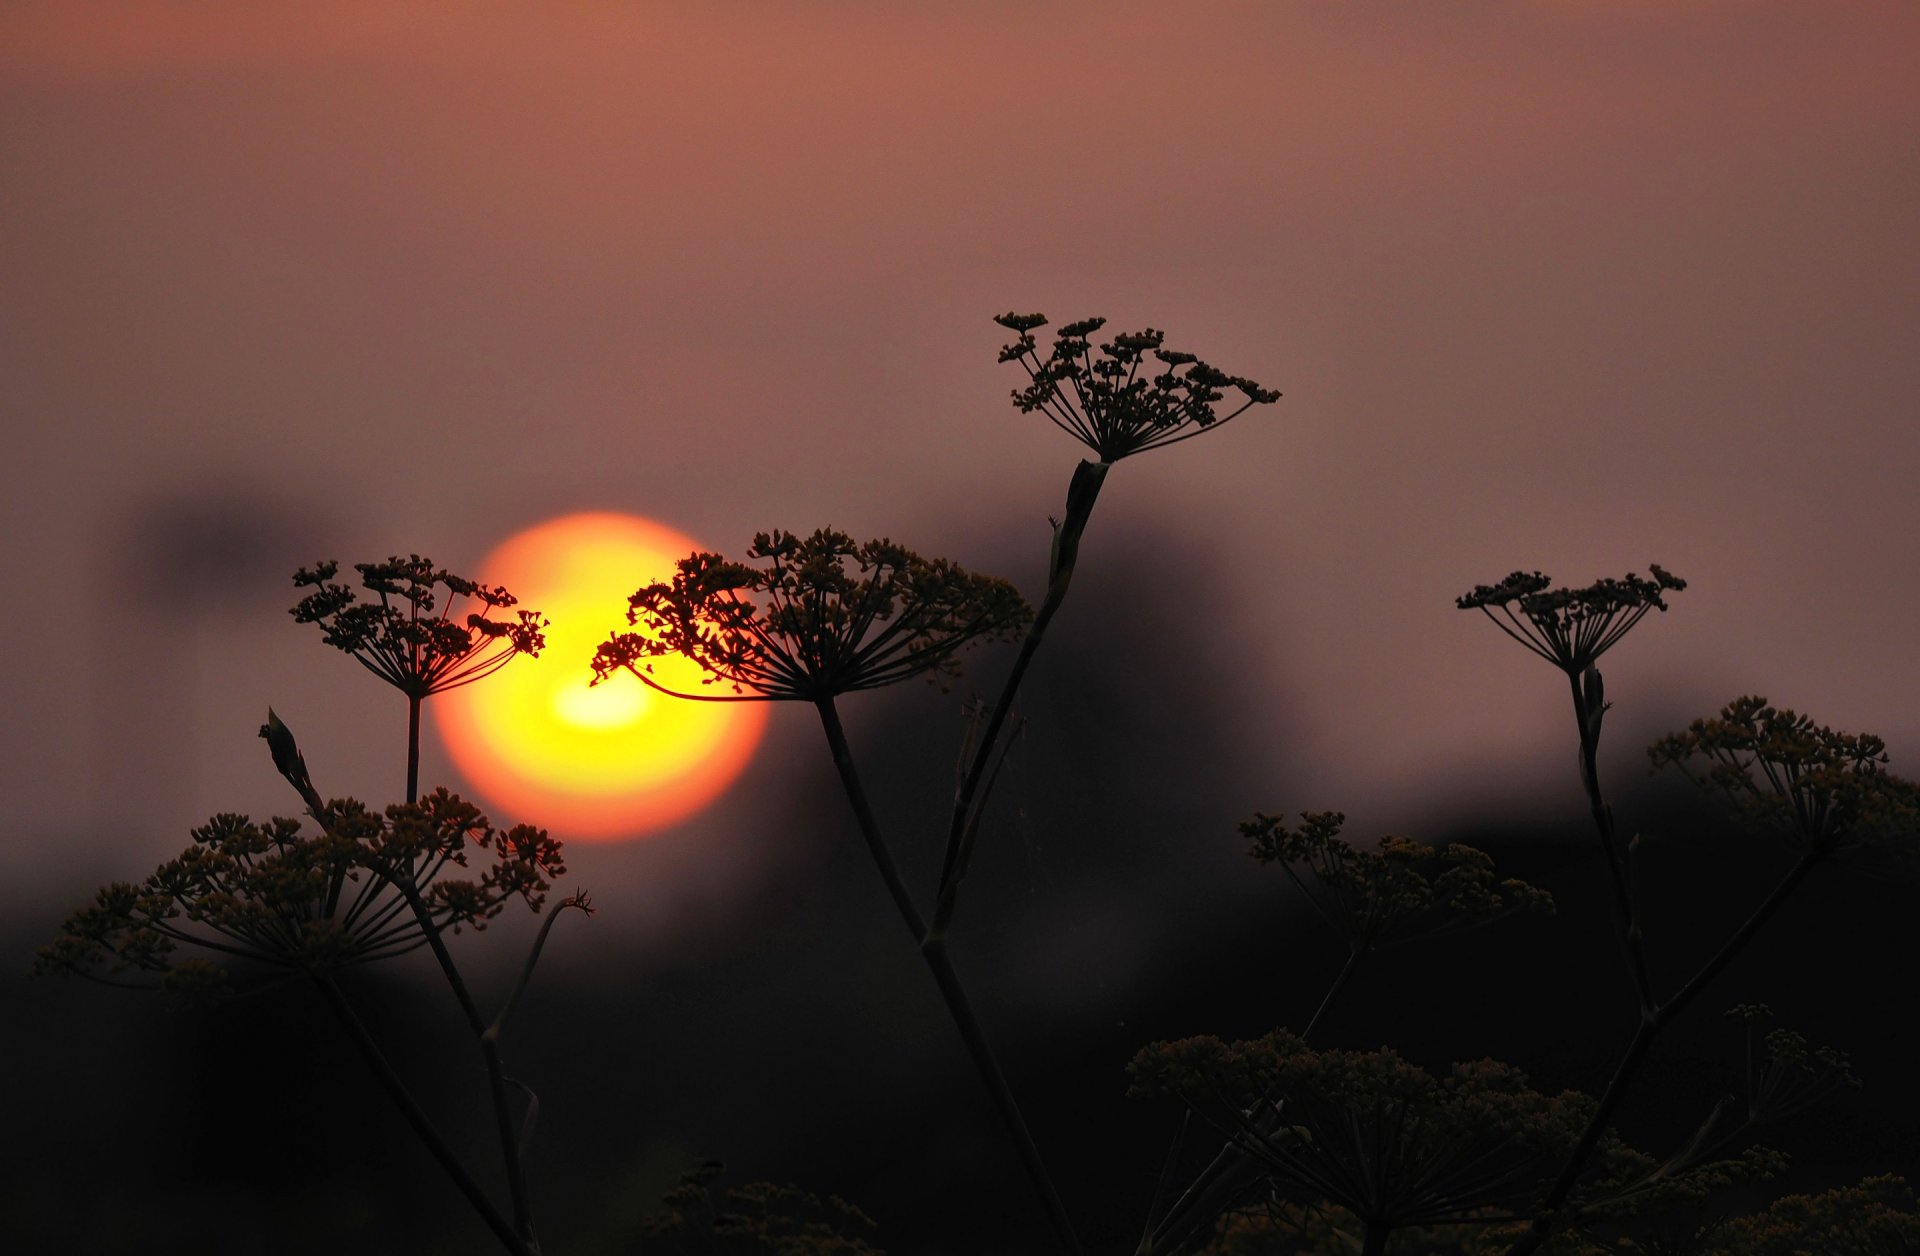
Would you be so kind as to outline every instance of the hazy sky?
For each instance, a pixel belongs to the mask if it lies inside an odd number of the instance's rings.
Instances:
[[[1570,789],[1571,753],[1560,681],[1451,600],[1522,566],[1580,582],[1661,562],[1694,584],[1609,658],[1611,770],[1629,779],[1645,737],[1756,689],[1836,725],[1885,733],[1905,771],[1920,769],[1914,709],[1920,292],[1920,8],[1904,3],[1097,4],[857,3],[114,5],[16,0],[0,9],[0,380],[9,626],[0,768],[5,866],[133,876],[212,810],[290,808],[252,732],[272,700],[342,792],[379,794],[392,774],[393,697],[286,617],[293,564],[419,550],[460,570],[515,528],[575,508],[631,509],[731,551],[760,528],[833,525],[1001,571],[1033,593],[1077,445],[1009,404],[993,314],[1014,308],[1142,326],[1287,395],[1217,434],[1123,464],[1109,482],[1082,561],[1128,577],[1150,620],[1180,574],[1130,567],[1129,536],[1160,535],[1152,562],[1191,552],[1223,581],[1199,683],[1241,722],[1249,759],[1313,793],[1240,805],[1333,807],[1417,833],[1432,805]],[[1073,649],[1072,603],[1049,649]]]

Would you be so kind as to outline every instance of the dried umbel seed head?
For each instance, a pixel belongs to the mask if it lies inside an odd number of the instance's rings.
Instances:
[[[938,678],[957,673],[956,653],[972,641],[1008,639],[1032,618],[1024,599],[1004,580],[970,573],[945,560],[928,560],[885,539],[856,543],[846,534],[822,528],[806,538],[780,531],[757,535],[744,564],[701,552],[680,561],[673,579],[643,587],[631,597],[628,621],[645,631],[617,634],[601,645],[592,664],[597,684],[617,670],[628,670],[655,688],[663,688],[649,673],[648,660],[678,653],[705,670],[704,683],[731,691],[712,695],[668,693],[721,700],[821,699],[926,675]]]
[[[1686,582],[1651,564],[1651,580],[1631,573],[1620,579],[1605,578],[1583,588],[1552,588],[1550,578],[1540,573],[1515,572],[1495,585],[1481,585],[1455,600],[1458,609],[1480,609],[1497,626],[1532,652],[1578,678],[1651,610],[1667,610],[1664,593],[1686,589]]]
[[[300,821],[283,817],[256,824],[244,815],[220,814],[192,833],[194,844],[139,884],[110,885],[66,922],[58,939],[40,952],[38,967],[87,974],[146,973],[165,986],[225,984],[227,975],[205,959],[179,958],[183,948],[196,948],[215,960],[243,963],[270,977],[327,972],[405,954],[443,931],[481,930],[516,897],[537,912],[564,865],[560,844],[532,825],[496,830],[474,806],[442,789],[416,802],[373,812],[350,798],[325,804],[317,829],[303,832]],[[477,876],[448,876],[475,858],[483,865]]]
[[[368,669],[415,700],[484,678],[520,654],[537,655],[545,641],[542,631],[548,623],[535,612],[521,609],[510,618],[493,616],[517,605],[507,589],[482,585],[435,567],[431,560],[415,555],[356,565],[363,587],[375,600],[362,602],[353,587],[333,581],[339,565],[329,560],[295,572],[295,585],[315,590],[290,610],[298,622],[314,622],[324,629],[326,643],[354,656]],[[470,599],[480,610],[460,615],[457,608],[461,599]]]
[[[1016,334],[1016,340],[1001,349],[999,361],[1019,363],[1029,375],[1029,386],[1012,391],[1013,400],[1022,413],[1038,411],[1093,450],[1102,464],[1191,437],[1223,424],[1255,404],[1270,404],[1282,395],[1243,377],[1223,373],[1190,353],[1163,349],[1164,333],[1154,329],[1116,335],[1096,349],[1091,337],[1106,321],[1095,317],[1061,326],[1049,353],[1042,358],[1033,331],[1047,322],[1043,315],[1008,313],[993,320]],[[1227,388],[1235,390],[1230,407],[1222,413]]]
[[[1727,797],[1750,821],[1785,838],[1792,847],[1824,855],[1847,855],[1892,864],[1910,876],[1920,872],[1920,785],[1886,770],[1889,757],[1879,736],[1838,732],[1790,709],[1772,707],[1763,696],[1745,696],[1732,701],[1715,718],[1694,720],[1685,731],[1662,737],[1648,751],[1654,767],[1674,766],[1696,782]]]
[[[1367,952],[1418,939],[1426,940],[1473,927],[1515,912],[1552,912],[1552,895],[1521,880],[1496,878],[1492,858],[1476,848],[1456,843],[1433,847],[1394,835],[1382,838],[1374,851],[1360,849],[1338,835],[1346,817],[1336,812],[1302,813],[1298,828],[1288,826],[1284,817],[1259,814],[1239,827],[1252,857],[1262,864],[1278,864],[1330,928],[1353,950]]]

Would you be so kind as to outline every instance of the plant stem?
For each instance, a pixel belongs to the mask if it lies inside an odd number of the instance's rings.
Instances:
[[[1151,1256],[1183,1241],[1198,1227],[1223,1211],[1232,1198],[1248,1185],[1247,1170],[1259,1166],[1233,1142],[1229,1142],[1201,1171],[1136,1252],[1136,1256]],[[1365,950],[1355,945],[1335,977],[1300,1037],[1307,1042],[1328,1012],[1343,993]],[[1264,1135],[1272,1132],[1265,1118],[1259,1123],[1259,1132]],[[1277,1114],[1268,1118],[1277,1122]]]
[[[424,902],[412,880],[395,876],[391,879],[411,908],[478,1044],[485,1068],[514,1211],[514,1226],[526,1250],[537,1254],[539,1247],[532,1228],[530,1199],[506,1094],[506,1082],[495,1038],[490,1034]]]
[[[1605,707],[1596,711],[1582,687],[1582,678],[1568,671],[1580,740],[1580,765],[1582,782],[1607,866],[1614,894],[1616,929],[1644,1017],[1656,1006],[1645,958],[1641,930],[1620,855],[1611,808],[1605,802],[1598,783],[1597,762],[1600,717]]]
[[[420,741],[420,720],[422,700],[418,695],[408,694],[409,712],[407,773],[406,784],[406,802],[411,805],[417,802]]]
[[[929,935],[881,832],[860,779],[832,698],[828,695],[815,702],[833,757],[862,836],[896,906],[929,968],[977,1070],[989,1090],[1062,1247],[1076,1256],[1082,1251],[1079,1240],[1013,1094],[947,954],[944,940]]]
[[[1545,1243],[1552,1231],[1551,1213],[1566,1201],[1650,1046],[1661,1030],[1727,967],[1778,910],[1820,858],[1812,851],[1802,857],[1720,949],[1667,1001],[1642,1018],[1588,1124],[1541,1207],[1528,1233],[1507,1250],[1506,1256],[1527,1256]]]
[[[955,794],[931,936],[944,937],[953,913],[960,881],[964,878],[971,855],[972,839],[977,827],[968,823],[978,800],[979,788],[1028,666],[1036,654],[1048,625],[1068,593],[1080,541],[1111,464],[1080,461],[1070,483],[1065,515],[1055,530],[1048,587],[976,746],[973,759]]]
[[[1350,948],[1349,954],[1342,967],[1328,988],[1321,1002],[1301,1034],[1302,1041],[1309,1041],[1320,1023],[1346,987],[1360,959],[1365,952],[1362,947],[1357,945]]]
[[[419,1137],[487,1225],[512,1256],[533,1256],[535,1250],[509,1227],[421,1109],[335,983],[327,976],[314,976],[315,983],[382,1084]]]

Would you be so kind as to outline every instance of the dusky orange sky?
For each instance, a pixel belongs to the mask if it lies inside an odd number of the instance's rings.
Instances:
[[[1518,567],[1581,582],[1661,562],[1693,584],[1608,658],[1610,771],[1637,780],[1639,744],[1741,692],[1759,691],[1837,725],[1887,734],[1900,770],[1920,772],[1914,693],[1920,299],[1919,10],[1908,4],[1502,3],[1452,5],[865,3],[102,5],[61,1],[0,8],[0,407],[5,411],[9,719],[0,746],[9,867],[51,869],[77,885],[171,852],[209,811],[289,809],[252,733],[269,701],[296,726],[329,791],[376,795],[393,774],[394,697],[285,616],[294,564],[420,551],[460,570],[516,528],[574,509],[632,510],[734,552],[759,528],[835,525],[1001,572],[1034,595],[1077,445],[1009,404],[993,314],[1012,308],[1144,326],[1287,395],[1214,436],[1123,464],[1107,486],[1082,562],[1127,571],[1129,536],[1168,536],[1214,565],[1229,614],[1207,625],[1219,692],[1166,697],[1214,703],[1284,790],[1221,800],[1223,818],[1283,807],[1341,807],[1363,828],[1421,832],[1437,808],[1563,795],[1573,764],[1560,682],[1451,600]],[[807,727],[762,753],[818,755]],[[1167,573],[1138,570],[1134,596],[1151,602]],[[1048,650],[1072,649],[1073,603]]]

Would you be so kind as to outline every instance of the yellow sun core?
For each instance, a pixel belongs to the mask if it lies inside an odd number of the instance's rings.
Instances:
[[[626,622],[629,595],[648,583],[671,578],[676,561],[700,547],[668,527],[633,516],[602,512],[567,515],[512,536],[482,562],[478,580],[510,589],[523,608],[536,610],[549,621],[540,656],[516,658],[494,675],[439,696],[427,704],[454,765],[492,806],[569,839],[618,840],[670,827],[706,806],[731,784],[750,758],[766,723],[763,703],[694,701],[664,695],[622,672],[591,686],[590,659],[613,631],[635,631]],[[654,661],[652,679],[681,693],[702,693],[703,673],[691,661],[673,656]]]

